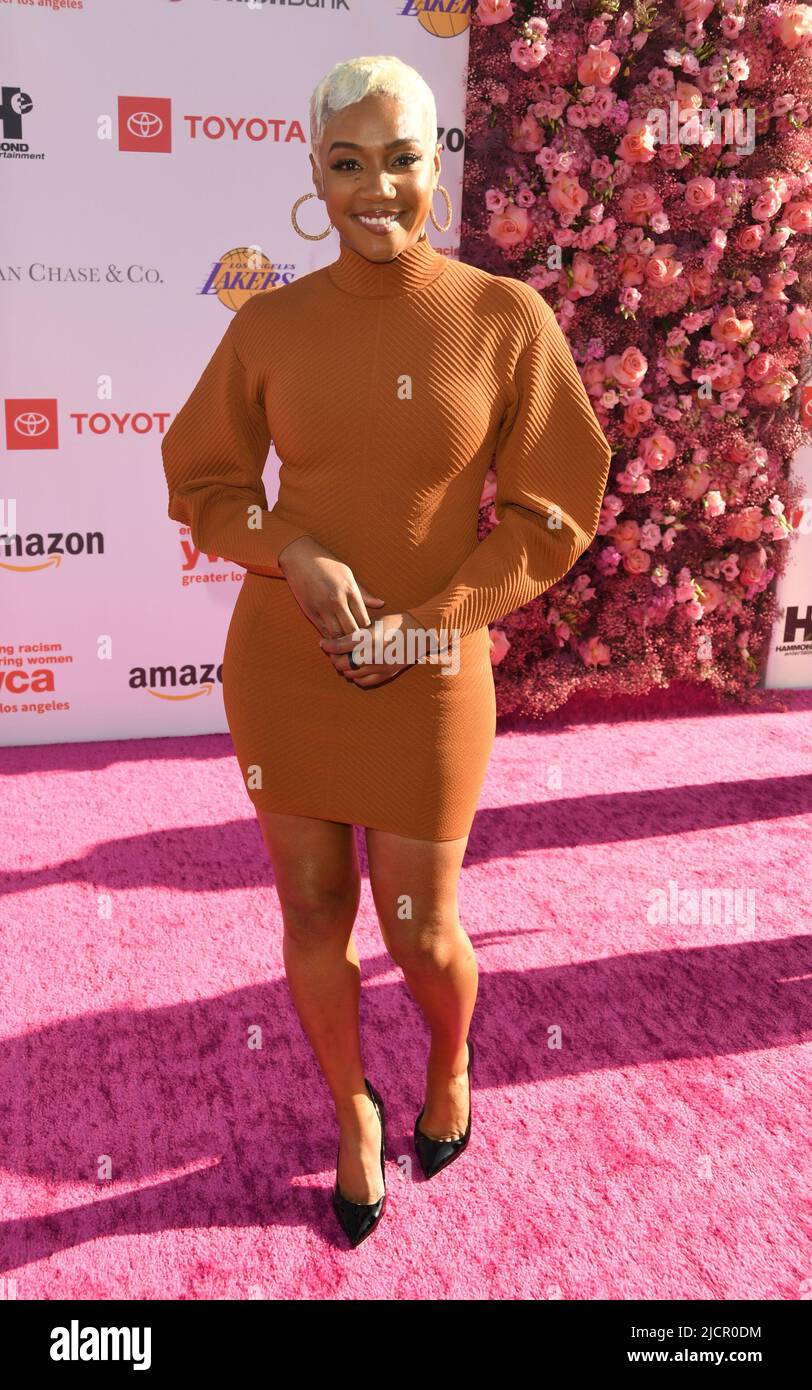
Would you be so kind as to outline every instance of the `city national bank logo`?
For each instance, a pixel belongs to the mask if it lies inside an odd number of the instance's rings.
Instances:
[[[210,663],[200,665],[188,664],[181,667],[167,666],[144,668],[131,668],[129,675],[129,687],[134,690],[142,690],[155,698],[178,701],[212,695],[216,683],[222,684],[222,664],[216,666]]]
[[[39,153],[32,151],[30,145],[24,141],[23,118],[28,116],[33,109],[33,102],[29,94],[18,87],[3,85],[0,89],[0,127],[2,131],[0,149],[4,158],[21,158],[44,159],[44,152]]]
[[[123,151],[133,151],[153,153],[171,153],[171,99],[160,97],[138,97],[118,96],[118,109],[119,149]]]
[[[8,398],[5,403],[6,446],[9,450],[18,449],[55,449],[59,448],[57,417],[57,398]]]
[[[235,248],[222,254],[213,265],[208,277],[200,291],[201,295],[215,295],[225,307],[235,311],[256,294],[268,292],[289,283],[294,278],[295,268],[291,263],[275,263],[257,246]]]

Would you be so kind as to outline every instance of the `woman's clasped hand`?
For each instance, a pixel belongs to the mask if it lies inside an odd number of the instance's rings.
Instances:
[[[408,632],[419,630],[420,625],[409,612],[378,614],[372,620],[367,607],[382,607],[386,600],[373,594],[357,581],[350,567],[310,536],[301,536],[284,547],[278,558],[279,566],[301,609],[321,635],[320,646],[340,676],[360,687],[376,686],[391,680],[419,660],[419,646],[406,640]],[[350,661],[350,652],[358,651],[354,667]],[[363,646],[365,632],[367,651]]]

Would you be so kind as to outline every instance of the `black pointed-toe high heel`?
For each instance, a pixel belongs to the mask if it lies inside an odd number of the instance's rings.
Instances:
[[[382,1197],[372,1204],[354,1203],[345,1198],[339,1189],[337,1173],[333,1194],[333,1207],[343,1228],[353,1247],[357,1246],[372,1233],[384,1214],[386,1202],[385,1163],[385,1122],[384,1105],[381,1097],[369,1080],[365,1078],[365,1085],[378,1115],[381,1127],[381,1140],[380,1159],[384,1190]],[[338,1153],[335,1167],[338,1168]]]
[[[424,1175],[428,1178],[433,1177],[462,1154],[468,1144],[471,1132],[472,1110],[472,1084],[473,1044],[470,1037],[467,1041],[469,1056],[467,1071],[469,1091],[469,1113],[467,1126],[463,1135],[456,1139],[433,1139],[421,1132],[418,1125],[424,1113],[425,1105],[420,1111],[415,1122],[414,1133],[414,1144]]]

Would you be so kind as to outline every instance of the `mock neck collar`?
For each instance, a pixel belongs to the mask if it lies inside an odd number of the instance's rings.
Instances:
[[[332,282],[341,290],[360,297],[374,298],[406,295],[421,290],[434,281],[445,270],[446,258],[434,249],[424,232],[418,240],[392,259],[382,262],[373,262],[342,241],[338,259],[326,267]]]

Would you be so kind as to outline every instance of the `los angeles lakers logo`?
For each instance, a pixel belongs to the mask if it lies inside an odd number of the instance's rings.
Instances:
[[[248,299],[259,293],[265,293],[277,288],[293,279],[295,269],[291,264],[273,261],[259,246],[234,248],[222,254],[214,264],[200,293],[216,295],[224,306],[236,312]]]

